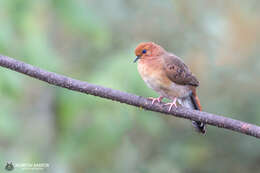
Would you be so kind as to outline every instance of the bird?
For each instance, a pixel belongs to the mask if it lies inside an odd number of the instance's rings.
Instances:
[[[138,44],[135,50],[136,57],[134,62],[138,62],[137,68],[139,73],[141,77],[148,86],[155,91],[161,95],[157,98],[148,97],[152,100],[152,105],[156,102],[161,103],[162,99],[166,98],[172,101],[172,102],[164,104],[169,106],[169,112],[173,106],[177,108],[177,103],[184,107],[197,110],[202,111],[201,105],[195,89],[199,86],[199,82],[195,76],[192,73],[188,66],[184,63],[182,59],[172,53],[168,52],[161,46],[153,42],[143,42]],[[204,135],[206,131],[206,126],[204,123],[197,121],[192,121],[192,125],[195,127],[196,131]]]

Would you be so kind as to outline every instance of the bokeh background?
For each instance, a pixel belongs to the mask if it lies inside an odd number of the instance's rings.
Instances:
[[[136,66],[133,62],[135,46],[140,42],[153,41],[161,45],[167,50],[183,58],[200,81],[199,94],[204,111],[222,115],[260,125],[260,48],[260,2],[256,0],[247,1],[241,0],[196,0],[165,0],[161,1],[151,0],[94,0],[0,0],[0,53],[51,71],[96,84],[143,96],[158,96],[155,92],[148,88],[139,76]],[[0,67],[0,172],[4,172],[4,167],[7,161],[15,163],[49,163],[50,167],[41,172],[67,173],[72,172],[103,173],[205,173],[234,172],[239,173],[260,172],[260,141],[255,138],[210,126],[206,135],[202,137],[193,130],[190,121],[143,110],[138,108],[52,86]],[[25,172],[20,169],[15,169],[14,172]]]

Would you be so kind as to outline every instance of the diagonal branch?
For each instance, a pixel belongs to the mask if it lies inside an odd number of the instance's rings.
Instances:
[[[202,112],[185,108],[181,108],[173,109],[169,112],[167,107],[160,103],[156,103],[152,105],[150,101],[143,97],[112,89],[92,84],[74,79],[68,77],[44,70],[22,62],[8,57],[0,55],[0,66],[5,67],[18,72],[49,83],[53,85],[88,94],[96,96],[127,104],[143,108],[147,110],[168,114],[178,117],[192,120],[199,121],[215,126],[231,130],[241,133],[260,138],[260,127],[255,125],[225,117],[204,112]]]

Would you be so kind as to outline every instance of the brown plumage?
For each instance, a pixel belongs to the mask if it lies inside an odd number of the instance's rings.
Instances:
[[[172,103],[166,103],[171,106],[169,106],[169,112],[173,106],[177,107],[176,103],[177,99],[183,106],[199,110],[202,110],[198,97],[196,93],[196,89],[199,85],[199,82],[189,69],[180,58],[168,52],[158,45],[152,42],[145,42],[139,44],[135,50],[135,53],[137,57],[135,61],[139,60],[138,63],[138,70],[142,78],[148,86],[160,94],[160,97],[153,99],[152,103],[156,102],[156,101],[160,102],[164,97],[172,100]],[[203,123],[194,121],[193,124],[200,133],[205,133],[205,126]]]

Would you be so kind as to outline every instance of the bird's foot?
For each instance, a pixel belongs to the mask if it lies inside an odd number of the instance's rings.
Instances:
[[[176,105],[177,99],[178,98],[174,98],[172,102],[171,103],[167,103],[163,105],[170,105],[170,106],[168,110],[170,112],[173,106],[175,106],[177,109],[177,103]]]
[[[157,98],[150,97],[147,99],[152,100],[152,104],[154,104],[156,102],[161,103],[161,101],[164,97],[161,96]]]

